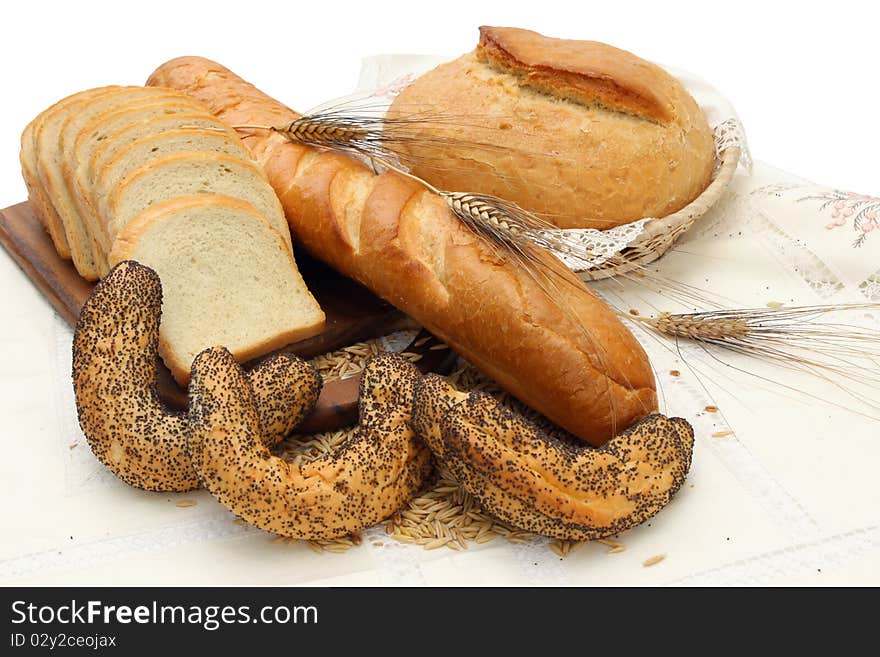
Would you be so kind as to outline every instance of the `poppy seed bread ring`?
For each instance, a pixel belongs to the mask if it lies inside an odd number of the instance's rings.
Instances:
[[[359,400],[360,429],[334,453],[298,467],[272,455],[259,439],[259,425],[251,389],[240,367],[226,349],[218,346],[200,353],[193,364],[190,386],[190,414],[191,432],[188,443],[190,457],[206,488],[228,509],[254,526],[287,537],[306,540],[336,538],[367,528],[397,512],[420,489],[430,470],[430,452],[410,428],[412,402],[419,372],[409,361],[395,354],[379,354],[368,361],[362,375]]]
[[[160,402],[155,388],[162,293],[159,277],[154,271],[133,261],[126,261],[118,264],[96,287],[82,308],[73,341],[73,383],[80,426],[95,456],[118,476],[132,486],[152,491],[182,492],[200,487],[200,482],[185,450],[188,422],[185,414],[169,410]],[[248,375],[260,410],[261,439],[270,444],[278,442],[307,415],[317,400],[321,385],[320,376],[311,365],[293,356],[279,355],[262,363]]]
[[[465,396],[440,377],[428,376],[417,386],[413,425],[418,434],[426,440],[437,458],[446,463],[456,480],[492,514],[518,528],[559,539],[590,540],[610,536],[642,523],[663,508],[682,485],[690,466],[693,447],[693,428],[684,420],[653,413],[599,448],[574,446],[541,432],[532,422],[502,406],[494,397],[476,391]]]

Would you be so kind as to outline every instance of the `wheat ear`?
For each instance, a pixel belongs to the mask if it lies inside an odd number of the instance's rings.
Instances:
[[[707,342],[715,342],[725,340],[738,340],[749,336],[751,332],[749,325],[745,319],[732,317],[710,317],[699,314],[674,314],[662,313],[655,318],[645,317],[633,317],[627,314],[627,317],[646,324],[658,332],[671,337],[688,339]]]

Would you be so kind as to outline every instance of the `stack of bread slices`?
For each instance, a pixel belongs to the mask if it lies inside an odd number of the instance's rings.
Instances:
[[[204,348],[224,344],[240,361],[248,360],[322,331],[325,316],[305,285],[294,261],[288,225],[276,194],[234,131],[213,117],[201,103],[178,91],[163,88],[114,86],[88,90],[63,99],[39,115],[22,134],[21,164],[31,203],[62,257],[71,259],[81,277],[96,281],[120,261],[134,259],[158,271],[164,290],[160,353],[177,381],[186,385],[192,360]]]

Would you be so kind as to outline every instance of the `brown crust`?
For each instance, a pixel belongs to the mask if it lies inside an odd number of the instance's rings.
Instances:
[[[266,131],[245,132],[245,143],[265,166],[271,183],[277,191],[295,236],[309,251],[338,270],[359,281],[421,323],[517,397],[575,435],[597,445],[657,408],[654,382],[648,359],[638,342],[607,307],[590,293],[575,292],[572,286],[561,284],[573,315],[582,318],[580,326],[567,319],[524,271],[495,257],[489,248],[457,221],[441,199],[394,173],[366,177],[364,206],[357,213],[358,246],[352,243],[349,217],[338,215],[333,206],[346,189],[333,181],[341,176],[370,171],[364,165],[344,156],[285,141]],[[188,57],[171,61],[153,72],[149,83],[187,90],[229,124],[283,124],[298,116],[220,65],[202,58]]]
[[[133,486],[152,491],[185,491],[197,488],[201,485],[185,450],[189,426],[185,415],[169,411],[159,401],[155,388],[159,321],[161,314],[161,285],[155,272],[133,261],[119,263],[97,286],[82,309],[73,340],[73,382],[79,422],[88,443],[98,459],[123,480]],[[292,356],[278,356],[260,364],[248,376],[257,400],[261,440],[268,444],[275,444],[287,435],[313,408],[320,392],[321,378],[312,365]]]
[[[321,392],[323,383],[321,375],[311,363],[289,353],[280,353],[262,361],[247,374],[255,398],[260,422],[262,441],[266,446],[273,446],[288,436],[313,410]]]
[[[643,522],[663,508],[682,485],[690,467],[693,445],[693,430],[685,420],[653,414],[617,436],[600,449],[579,448],[542,433],[534,424],[499,404],[495,399],[482,393],[462,394],[438,377],[417,387],[414,405],[414,429],[429,444],[435,457],[447,464],[457,481],[493,515],[519,528],[560,539],[587,540],[611,536]]]
[[[38,178],[36,170],[36,155],[34,151],[34,134],[37,124],[41,119],[41,114],[24,129],[21,139],[20,163],[23,177],[28,193],[28,199],[35,214],[46,229],[60,257],[67,259],[71,259],[71,253],[61,221],[54,209],[51,202]]]
[[[479,60],[517,76],[523,85],[554,96],[569,99],[585,105],[596,105],[660,122],[667,122],[674,116],[673,101],[668,92],[667,74],[655,65],[640,58],[631,53],[600,42],[551,38],[530,30],[515,28],[482,26],[476,53]]]
[[[402,90],[390,107],[386,117],[403,121],[408,128],[395,149],[414,173],[441,189],[489,194],[505,198],[563,228],[607,229],[646,217],[662,217],[678,211],[699,196],[710,183],[714,160],[713,134],[700,107],[677,80],[663,70],[624,51],[593,42],[550,39],[529,31],[506,28],[484,28],[477,49],[426,73]],[[448,116],[452,121],[418,120],[419,116]]]
[[[440,421],[453,407],[467,399],[468,393],[460,392],[443,376],[432,373],[423,376],[416,386],[413,405],[412,426],[417,435],[424,440],[436,458],[441,462],[446,462],[446,452],[440,428]]]
[[[207,489],[227,508],[259,528],[296,539],[335,538],[367,528],[393,514],[417,492],[430,471],[430,452],[414,435],[409,423],[414,387],[419,375],[414,365],[394,354],[383,354],[370,360],[363,371],[360,392],[360,426],[357,434],[345,442],[335,454],[298,467],[275,457],[256,439],[256,416],[250,389],[239,366],[225,349],[213,348],[198,355],[193,367],[190,416],[193,432],[188,445],[190,456]]]

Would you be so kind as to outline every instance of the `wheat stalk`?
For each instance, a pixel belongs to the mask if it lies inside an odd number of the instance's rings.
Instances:
[[[688,339],[707,342],[716,342],[726,340],[738,340],[747,337],[751,334],[751,329],[746,319],[734,317],[716,317],[703,314],[672,314],[664,313],[655,318],[636,318],[636,320],[648,325],[658,332],[671,337]]]
[[[442,164],[444,149],[453,148],[464,148],[480,150],[508,150],[488,141],[484,142],[463,139],[456,135],[457,129],[465,125],[463,117],[445,117],[436,114],[422,113],[393,118],[365,113],[353,113],[337,108],[330,108],[303,115],[285,125],[237,125],[232,127],[239,130],[269,130],[280,134],[293,141],[317,147],[341,150],[383,162],[418,164],[427,168],[436,169],[444,168]],[[438,149],[436,157],[425,156],[419,157],[408,152],[407,144],[417,144],[423,151],[426,147]],[[447,125],[449,129],[440,133],[434,132],[430,134],[423,129],[426,125],[437,126]]]
[[[324,147],[340,148],[363,143],[369,139],[370,133],[366,127],[354,126],[347,122],[318,120],[308,116],[302,116],[282,128],[272,129],[292,140]]]
[[[654,318],[635,316],[618,311],[619,315],[641,326],[646,326],[659,334],[675,340],[686,339],[703,347],[714,346],[731,352],[772,362],[828,380],[837,387],[849,392],[848,388],[828,379],[828,374],[871,386],[880,386],[880,331],[852,324],[824,321],[828,315],[859,311],[879,311],[880,303],[830,305],[724,310],[685,314],[661,314]],[[880,408],[880,402],[860,397],[861,401]]]

